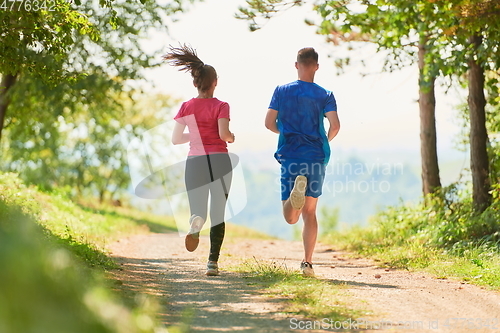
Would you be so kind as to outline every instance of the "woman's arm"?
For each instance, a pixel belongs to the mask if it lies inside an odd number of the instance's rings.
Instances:
[[[235,139],[234,135],[229,129],[229,119],[227,118],[219,118],[218,121],[219,136],[221,140],[222,140],[229,143],[233,143]]]
[[[184,133],[184,128],[185,130],[186,125],[176,122],[175,125],[172,135],[172,143],[175,145],[186,143],[190,141],[190,137],[189,133]]]
[[[337,112],[335,111],[332,111],[325,113],[325,115],[328,120],[330,124],[330,126],[328,132],[328,141],[331,141],[338,133],[340,129],[340,123]]]

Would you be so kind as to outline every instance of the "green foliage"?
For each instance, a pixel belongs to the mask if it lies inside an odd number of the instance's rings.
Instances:
[[[60,85],[53,89],[38,89],[35,82],[19,82],[19,87],[33,92],[29,98],[22,97],[21,88],[15,93],[12,107],[24,111],[9,117],[6,132],[8,136],[3,145],[3,170],[19,173],[24,180],[49,190],[55,187],[72,186],[77,194],[97,196],[101,201],[115,199],[123,195],[129,183],[127,155],[127,145],[133,137],[167,120],[172,106],[176,101],[169,96],[159,95],[144,96],[138,91],[123,92],[100,77],[89,76],[87,83],[79,82],[76,86]],[[94,89],[86,90],[86,85],[93,85]],[[50,112],[56,120],[47,116]]]
[[[467,244],[486,241],[491,242],[500,241],[500,218],[499,214],[500,202],[496,201],[491,207],[481,214],[476,214],[468,195],[467,191],[459,189],[459,185],[453,184],[428,197],[425,203],[417,205],[404,205],[390,208],[378,214],[372,221],[372,230],[383,246],[392,245],[401,245],[411,242],[416,242],[439,248],[451,249]]]
[[[94,41],[99,39],[99,32],[88,16],[80,12],[67,0],[55,0],[48,3],[55,5],[50,8],[32,8],[28,10],[23,2],[8,2],[8,9],[0,9],[0,55],[0,73],[6,74],[29,73],[40,77],[47,82],[56,82],[66,76],[62,66],[68,59],[68,54],[75,41],[76,34],[86,35]],[[44,3],[39,0],[40,5]]]
[[[330,210],[325,206],[322,206],[320,214],[319,225],[320,228],[319,237],[322,237],[334,232],[338,226],[339,216],[339,209],[337,208]]]
[[[86,245],[71,236],[70,243],[38,224],[44,210],[50,207],[50,203],[34,197],[36,190],[32,188],[26,188],[15,176],[2,174],[0,182],[0,264],[2,268],[0,274],[0,332],[73,332],[77,333],[126,332],[159,332],[163,330],[154,317],[156,306],[150,299],[144,301],[141,306],[132,309],[123,305],[123,301],[112,291],[99,270],[91,269],[78,256],[97,251],[90,245],[81,251]],[[63,223],[67,215],[61,215],[59,221],[51,224]],[[101,265],[95,258],[91,260],[94,264]],[[80,247],[74,252],[74,246]]]
[[[487,101],[488,101],[486,112],[486,124],[489,137],[488,153],[490,162],[490,180],[492,184],[500,184],[500,112],[499,114],[500,106],[500,90],[499,77],[498,73],[490,72],[486,78]]]
[[[0,200],[11,206],[17,206],[26,214],[32,218],[46,230],[48,236],[54,239],[86,262],[88,266],[98,267],[106,269],[115,267],[113,262],[105,256],[106,251],[105,245],[121,237],[135,233],[142,233],[152,230],[162,232],[175,230],[175,223],[172,219],[132,210],[125,207],[107,207],[103,205],[96,205],[94,199],[94,208],[86,204],[78,204],[71,201],[64,190],[58,190],[48,194],[40,191],[35,186],[27,186],[13,173],[0,173]]]
[[[498,18],[499,2],[485,0],[442,0],[438,1],[416,0],[325,0],[314,3],[314,10],[322,17],[319,23],[308,21],[308,25],[317,25],[318,33],[326,36],[326,41],[336,45],[343,43],[349,44],[351,50],[355,49],[353,45],[360,42],[370,42],[376,44],[379,51],[388,51],[384,66],[385,70],[391,71],[411,65],[416,62],[419,48],[425,48],[425,57],[421,80],[421,87],[430,88],[431,79],[440,76],[461,79],[468,69],[468,61],[472,56],[480,59],[481,66],[486,70],[496,70],[499,65],[498,51],[500,43],[500,22]],[[249,0],[245,7],[240,8],[238,18],[249,21],[251,31],[260,28],[263,23],[257,23],[257,19],[269,20],[279,12],[298,5],[306,3],[306,1],[266,0]],[[470,43],[469,37],[474,34],[481,35],[483,42],[477,51]],[[344,59],[336,59],[337,66],[343,67],[351,63],[349,57]]]
[[[113,0],[99,1],[78,1],[55,0],[51,1],[23,2],[8,1],[8,8],[0,10],[0,55],[0,74],[29,74],[52,85],[68,78],[75,79],[88,73],[90,68],[102,68],[109,74],[130,78],[137,74],[138,69],[151,66],[153,62],[153,57],[143,52],[139,44],[140,38],[146,36],[151,29],[166,30],[166,17],[185,10],[185,5],[193,0],[167,2],[161,4],[156,1],[117,1]],[[26,8],[34,4],[39,3],[41,8]],[[43,8],[43,4],[54,4],[49,8]]]
[[[138,82],[130,83],[143,78],[143,69],[159,65],[158,50],[146,53],[140,42],[153,31],[167,31],[167,21],[175,19],[175,14],[184,11],[193,0],[180,1],[176,0],[159,2],[147,0],[141,1],[77,1],[55,0],[54,10],[0,10],[0,74],[14,74],[18,81],[8,91],[1,91],[0,95],[7,94],[7,99],[2,99],[1,104],[10,106],[4,120],[9,142],[2,142],[0,170],[20,172],[24,179],[46,189],[76,184],[76,189],[81,195],[90,193],[104,199],[105,194],[112,198],[127,187],[128,179],[125,160],[125,147],[130,136],[156,124],[164,118],[166,109],[173,103],[171,98],[155,95],[149,100],[138,87]],[[0,131],[3,125],[3,116]]]
[[[388,266],[409,269],[424,269],[433,273],[440,277],[454,276],[472,282],[497,288],[500,287],[500,203],[499,187],[495,186],[493,193],[494,200],[491,206],[479,215],[474,210],[468,191],[455,184],[446,188],[430,196],[426,202],[416,205],[403,204],[389,208],[374,216],[367,228],[358,227],[339,233],[323,240],[344,247],[376,258]]]
[[[286,10],[295,6],[299,6],[303,4],[303,0],[293,0],[289,1],[277,0],[247,0],[247,7],[240,6],[237,13],[235,14],[235,18],[250,21],[249,27],[251,31],[255,31],[261,28],[262,24],[257,22],[257,21],[261,16],[264,20],[268,20],[282,11]]]

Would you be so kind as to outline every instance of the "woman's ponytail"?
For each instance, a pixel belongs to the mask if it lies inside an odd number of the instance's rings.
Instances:
[[[191,73],[195,84],[198,89],[202,91],[208,90],[211,86],[213,82],[217,77],[215,70],[212,66],[203,63],[198,57],[195,49],[185,44],[178,47],[169,46],[169,52],[162,57],[169,65],[180,67],[179,71],[185,71]]]

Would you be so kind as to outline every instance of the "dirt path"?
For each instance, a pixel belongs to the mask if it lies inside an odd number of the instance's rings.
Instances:
[[[273,259],[286,262],[288,267],[297,268],[302,257],[302,245],[298,242],[260,240],[228,241],[223,246],[224,252],[220,259],[221,275],[217,277],[205,277],[204,271],[208,249],[208,238],[202,238],[197,252],[189,253],[184,249],[183,240],[176,234],[152,234],[133,236],[110,245],[112,253],[122,264],[123,270],[119,277],[127,287],[158,295],[162,303],[161,319],[168,326],[190,321],[191,331],[216,332],[234,331],[249,332],[294,332],[299,328],[298,317],[293,323],[291,317],[282,312],[281,300],[264,296],[237,273],[224,271],[224,267],[254,257],[266,260]],[[500,332],[500,293],[485,290],[481,288],[451,280],[437,279],[424,274],[393,270],[389,271],[379,268],[372,261],[362,258],[354,259],[321,244],[316,248],[315,261],[315,271],[319,278],[346,285],[353,303],[369,310],[374,314],[368,317],[368,327],[374,328],[361,330],[351,329],[342,332],[378,332],[382,331],[399,332]],[[333,326],[324,326],[323,332],[335,331]],[[350,322],[352,328],[361,321]],[[303,328],[312,323],[302,322]]]

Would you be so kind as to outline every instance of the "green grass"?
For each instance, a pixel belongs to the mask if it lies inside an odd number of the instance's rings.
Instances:
[[[105,246],[107,242],[128,234],[148,232],[151,225],[168,231],[173,225],[171,220],[125,209],[114,211],[110,208],[91,208],[73,203],[63,192],[45,193],[24,185],[14,174],[0,174],[0,268],[0,331],[5,333],[32,332],[48,333],[69,332],[75,333],[128,332],[166,332],[156,319],[158,303],[152,298],[141,294],[136,304],[127,303],[120,293],[115,292],[113,283],[106,272],[115,268],[115,263],[106,254]]]
[[[13,174],[0,174],[0,200],[11,206],[18,206],[24,212],[33,218],[35,222],[45,228],[48,234],[52,235],[56,242],[68,249],[79,257],[84,259],[88,265],[109,269],[114,268],[114,263],[106,256],[106,246],[111,242],[128,235],[152,232],[163,232],[176,230],[174,220],[169,217],[159,216],[123,207],[92,206],[91,201],[84,203],[74,203],[64,191],[56,191],[49,193],[39,191],[34,187],[25,186],[20,179]]]
[[[82,333],[121,332],[155,332],[154,306],[151,304],[133,309],[124,306],[119,296],[112,291],[109,283],[98,270],[92,269],[60,243],[54,240],[54,236],[41,226],[18,206],[11,206],[0,200],[0,280],[0,331],[8,333],[27,332],[57,333],[62,332]]]
[[[428,272],[439,278],[452,278],[498,290],[500,286],[500,243],[499,239],[500,221],[500,201],[496,198],[491,206],[481,214],[475,214],[470,202],[462,199],[455,192],[452,198],[446,192],[435,196],[425,205],[404,205],[389,208],[375,216],[367,227],[356,227],[327,234],[320,241],[376,259],[381,266],[411,270],[419,270]]]
[[[468,250],[463,250],[461,255],[452,251],[430,247],[424,244],[412,243],[396,246],[375,249],[369,249],[363,246],[359,246],[358,239],[348,243],[346,234],[338,237],[339,241],[333,241],[336,245],[348,250],[376,259],[381,267],[387,267],[417,271],[415,270],[425,271],[430,273],[438,278],[448,278],[457,279],[478,285],[485,286],[495,289],[500,289],[500,256],[497,249],[490,252],[477,246],[473,246]]]
[[[274,261],[267,261],[254,259],[248,260],[236,267],[231,269],[242,274],[249,285],[256,285],[260,287],[266,295],[270,297],[283,299],[284,311],[287,315],[291,314],[301,316],[308,319],[319,319],[328,318],[335,321],[345,321],[349,319],[359,318],[364,313],[362,309],[354,307],[349,303],[349,296],[346,289],[343,285],[333,283],[329,281],[305,277],[299,272],[288,268],[285,264]]]
[[[160,216],[124,207],[113,207],[96,204],[91,200],[73,202],[67,191],[59,189],[45,193],[32,186],[27,186],[14,174],[0,173],[0,268],[0,333],[54,333],[149,332],[166,332],[156,317],[161,302],[146,293],[129,290],[113,278],[117,264],[110,258],[106,249],[107,245],[116,240],[129,235],[153,232],[177,232],[176,225],[172,217]],[[228,240],[241,237],[265,239],[270,237],[255,231],[228,223],[226,228]],[[183,323],[173,331],[185,330]],[[191,315],[186,314],[187,322]]]
[[[230,223],[226,223],[225,236],[225,242],[237,241],[239,239],[249,239],[264,240],[268,240],[275,239],[275,237],[269,235],[256,230],[241,226]],[[201,233],[207,235],[209,234],[209,230],[205,230]]]

